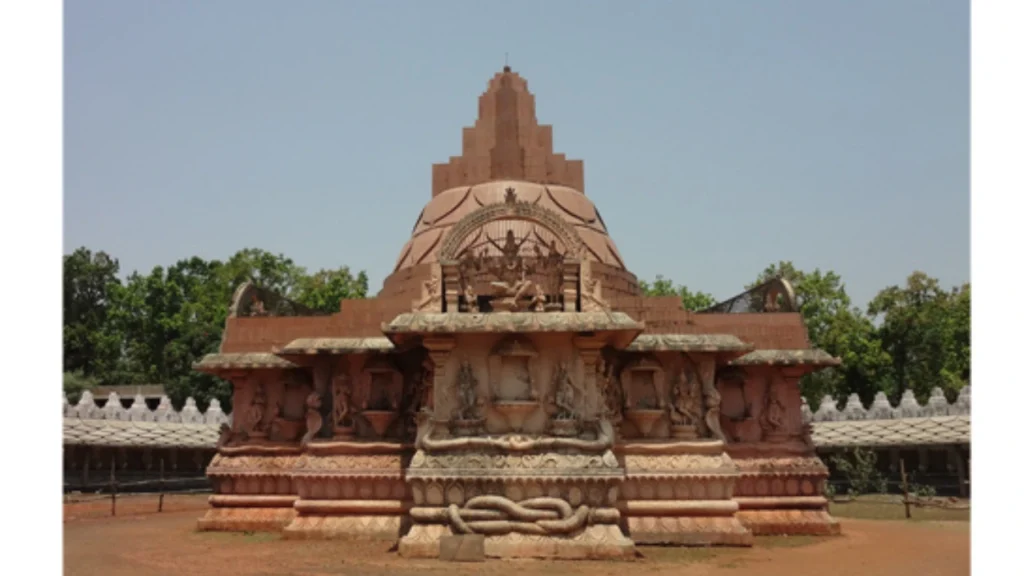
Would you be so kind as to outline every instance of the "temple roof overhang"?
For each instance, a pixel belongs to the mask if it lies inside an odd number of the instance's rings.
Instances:
[[[298,368],[295,364],[272,353],[262,352],[248,352],[246,353],[226,353],[208,354],[199,362],[193,365],[194,370],[215,374],[225,371],[234,370],[269,369],[285,369]]]
[[[413,338],[427,336],[492,333],[496,334],[561,333],[592,334],[595,339],[605,338],[612,346],[625,347],[644,330],[644,324],[634,320],[623,312],[523,312],[517,313],[403,313],[390,322],[382,325],[382,331],[394,342],[399,345]]]
[[[826,449],[857,447],[872,447],[870,448],[948,445],[971,445],[971,419],[969,415],[960,415],[876,420],[824,422],[814,422],[812,434],[816,447]]]
[[[292,341],[274,353],[282,357],[295,356],[330,355],[353,354],[375,352],[389,352],[395,349],[394,345],[387,337],[376,337],[372,338],[300,338]]]
[[[774,350],[765,349],[753,351],[734,360],[729,364],[737,366],[791,366],[814,367],[826,367],[837,366],[841,364],[841,360],[830,355],[822,350],[816,349]]]
[[[754,346],[733,335],[727,334],[640,334],[631,344],[624,349],[629,352],[654,352],[673,351],[678,352],[728,354],[739,356],[754,349]]]

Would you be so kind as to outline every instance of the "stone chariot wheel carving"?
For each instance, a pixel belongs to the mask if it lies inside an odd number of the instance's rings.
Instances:
[[[554,212],[541,206],[516,200],[514,190],[510,187],[506,192],[506,202],[484,206],[466,215],[452,228],[445,238],[438,252],[438,259],[442,262],[458,260],[463,245],[470,236],[481,227],[492,222],[504,220],[523,220],[531,222],[548,230],[566,247],[566,256],[581,260],[586,250],[584,243],[576,231],[567,222]]]

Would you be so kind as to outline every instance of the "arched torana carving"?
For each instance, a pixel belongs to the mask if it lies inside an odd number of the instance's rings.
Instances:
[[[439,260],[444,262],[458,259],[464,243],[481,227],[491,222],[514,219],[529,221],[550,231],[566,248],[566,256],[581,259],[585,251],[585,245],[577,232],[556,213],[549,209],[535,204],[518,201],[513,187],[506,190],[506,202],[484,206],[468,214],[453,227],[444,240],[438,253]]]

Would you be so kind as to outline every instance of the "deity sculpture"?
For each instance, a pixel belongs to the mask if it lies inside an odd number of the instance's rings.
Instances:
[[[779,394],[779,387],[773,384],[769,384],[768,391],[765,401],[765,407],[761,415],[761,425],[767,434],[769,439],[778,438],[784,426],[784,421],[785,409]]]
[[[623,396],[621,383],[615,377],[613,364],[601,358],[598,371],[601,376],[605,403],[604,410],[605,417],[615,426],[619,425],[623,418],[622,412],[624,400]]]
[[[306,431],[301,440],[301,444],[304,448],[320,430],[323,424],[322,416],[320,412],[321,404],[321,399],[319,394],[315,391],[310,393],[306,400]]]
[[[700,419],[700,407],[699,392],[693,379],[687,377],[686,372],[680,372],[673,390],[673,401],[670,414],[672,422],[677,425],[694,426]]]
[[[553,402],[556,412],[554,416],[555,420],[572,420],[577,418],[578,414],[578,408],[576,405],[576,395],[577,387],[570,374],[567,362],[561,361],[556,368],[553,381],[554,393],[554,397]]]
[[[504,244],[500,245],[488,236],[487,239],[490,244],[495,247],[504,259],[509,262],[516,259],[519,254],[519,250],[525,242],[525,238],[517,242],[513,231],[508,229]]]
[[[336,388],[336,394],[335,421],[338,426],[345,427],[351,427],[353,424],[351,416],[351,388],[345,384]]]
[[[254,437],[262,437],[266,435],[265,427],[263,423],[266,399],[261,382],[257,382],[252,400],[246,412],[246,421],[248,435]]]
[[[262,316],[266,316],[267,314],[263,301],[259,299],[257,295],[253,294],[251,298],[250,315],[254,317]]]
[[[434,305],[439,302],[441,295],[442,282],[441,278],[436,272],[432,272],[430,278],[422,282],[420,299],[413,303],[413,310],[418,311],[426,311]]]
[[[457,383],[457,391],[459,404],[457,409],[458,419],[467,421],[478,419],[478,411],[477,382],[476,378],[473,373],[471,364],[467,361],[463,361],[458,372]]]
[[[546,295],[543,287],[539,284],[534,284],[534,296],[530,304],[530,309],[535,312],[544,312],[546,304]]]
[[[475,313],[479,312],[479,303],[471,282],[466,282],[464,290],[463,290],[468,312],[471,313]]]
[[[719,393],[712,383],[705,392],[706,409],[705,418],[705,422],[713,437],[725,441],[727,437],[721,427],[720,418],[721,397]]]

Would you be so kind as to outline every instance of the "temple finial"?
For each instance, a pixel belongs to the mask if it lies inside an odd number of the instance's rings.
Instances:
[[[506,74],[507,73],[511,72],[511,69],[508,63],[508,54],[506,51],[505,56],[505,61],[503,70]]]

